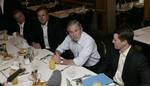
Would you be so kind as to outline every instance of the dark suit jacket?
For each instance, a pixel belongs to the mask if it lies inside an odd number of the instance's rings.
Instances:
[[[65,32],[64,28],[62,26],[58,20],[53,19],[50,18],[49,22],[48,20],[48,33],[47,31],[48,35],[48,39],[49,43],[51,49],[49,50],[54,51],[55,51],[55,50],[59,44],[63,41],[66,35]],[[34,38],[33,42],[41,43],[40,44],[43,49],[44,48],[45,48],[44,40],[43,35],[43,30],[40,23],[39,23],[35,29],[34,27],[34,31],[33,35],[34,33]]]
[[[4,5],[3,10],[4,8],[4,14],[0,15],[0,27],[3,29],[5,29],[10,28],[8,27],[13,20],[12,16],[12,12],[17,9],[23,9],[19,1],[17,0],[4,0]]]
[[[30,20],[26,20],[24,24],[23,30],[24,28],[23,32],[23,36],[27,41],[30,45],[32,41],[34,36],[32,36],[33,30],[35,26],[33,25],[35,25],[34,22],[33,22]],[[21,33],[20,32],[20,28],[18,24],[16,23],[18,22],[14,22],[10,29],[8,30],[8,34],[11,35],[15,32]]]
[[[149,65],[147,61],[146,57],[145,57],[137,51],[132,47],[131,48],[128,53],[126,59],[123,69],[122,76],[123,81],[125,85],[126,86],[150,86],[150,70]],[[105,74],[112,78],[113,78],[114,74],[115,75],[118,65],[119,58],[119,54],[118,52],[120,51],[115,50],[111,53],[113,54],[109,54],[112,55],[106,59],[108,60],[105,62],[105,68],[106,66],[105,73]]]

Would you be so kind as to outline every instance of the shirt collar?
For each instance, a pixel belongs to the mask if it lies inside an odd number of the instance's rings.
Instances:
[[[48,21],[43,25],[42,23],[41,26],[43,27],[48,25]]]
[[[131,47],[131,45],[123,52],[119,51],[120,53],[121,54],[125,56],[127,56],[128,53]]]
[[[18,25],[23,27],[25,23],[24,21],[22,24],[18,23]]]
[[[82,30],[80,38],[76,43],[81,44],[81,40],[82,42],[84,32]]]

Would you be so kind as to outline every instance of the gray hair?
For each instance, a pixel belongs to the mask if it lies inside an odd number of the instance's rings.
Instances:
[[[75,20],[71,20],[68,24],[67,27],[67,31],[69,28],[68,27],[73,25],[77,25],[82,31],[82,26],[79,21]]]

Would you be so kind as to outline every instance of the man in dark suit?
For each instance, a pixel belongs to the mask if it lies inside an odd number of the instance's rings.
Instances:
[[[13,19],[12,16],[12,12],[16,9],[22,9],[22,7],[19,1],[17,0],[0,0],[0,28],[3,29],[8,29],[10,24],[13,20],[11,19]]]
[[[41,7],[39,8],[38,8],[36,12],[37,12],[37,16],[39,21],[39,23],[35,29],[34,27],[34,34],[33,32],[34,38],[34,39],[32,43],[32,46],[36,48],[44,48],[52,50],[50,51],[55,51],[55,50],[60,43],[62,42],[65,37],[65,31],[61,25],[58,20],[50,18],[48,14],[48,11],[46,7]]]
[[[18,9],[13,12],[13,17],[15,21],[16,22],[13,22],[11,27],[8,31],[8,34],[12,35],[14,32],[17,32],[17,35],[19,35],[26,39],[29,44],[31,44],[32,38],[33,38],[32,33],[32,29],[33,29],[35,24],[33,23],[37,23],[36,22],[32,20],[33,19],[27,17],[27,14],[24,14],[26,13],[21,10],[18,10]]]
[[[132,30],[127,27],[122,26],[119,30],[115,32],[113,37],[113,41],[112,41],[116,50],[112,51],[112,52],[105,62],[103,66],[105,65],[106,69],[105,70],[105,74],[112,78],[119,86],[150,86],[150,70],[148,62],[145,56],[144,56],[140,53],[131,45],[133,41],[133,38],[134,34]]]

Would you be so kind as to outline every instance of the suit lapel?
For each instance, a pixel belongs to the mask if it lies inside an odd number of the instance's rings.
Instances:
[[[51,31],[52,33],[51,28],[51,26],[50,21],[48,21],[47,28],[48,41],[50,43],[50,38],[52,34]],[[50,44],[48,45],[52,46]]]
[[[25,21],[23,29],[23,36],[25,36],[27,29],[31,29],[28,27],[28,23]]]
[[[49,45],[52,46],[51,44],[54,40],[53,41],[54,36],[53,38],[54,34],[54,33],[53,29],[54,30],[53,26],[52,21],[48,21],[48,26],[47,30],[48,38]]]
[[[117,56],[114,57],[116,57],[114,61],[114,65],[115,63],[114,68],[116,69],[114,69],[116,73],[116,71],[118,66],[119,58],[120,54],[118,50],[115,51],[118,53],[114,54]]]

